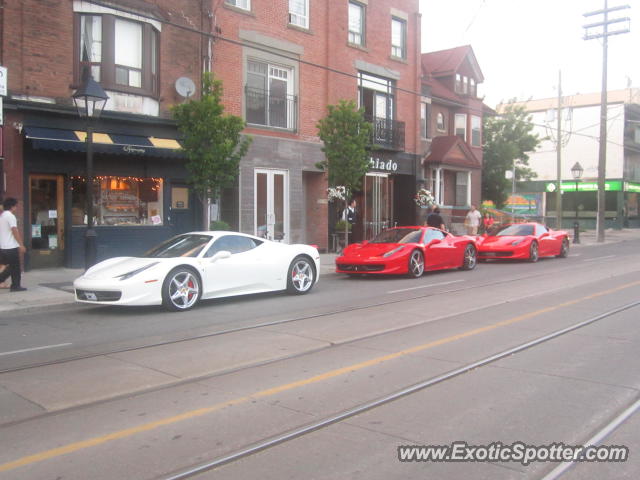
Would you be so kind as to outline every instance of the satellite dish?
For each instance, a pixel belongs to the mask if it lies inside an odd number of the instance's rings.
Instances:
[[[176,80],[175,84],[175,88],[178,94],[184,98],[188,98],[195,93],[195,84],[190,78],[186,77],[181,77]]]

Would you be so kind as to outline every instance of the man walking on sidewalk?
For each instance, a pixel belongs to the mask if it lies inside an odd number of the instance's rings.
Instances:
[[[4,210],[0,216],[0,252],[9,267],[0,274],[0,283],[4,282],[10,275],[12,282],[10,290],[15,292],[27,290],[21,284],[21,276],[20,253],[25,253],[26,249],[24,246],[21,235],[17,227],[17,221],[15,215],[18,201],[14,198],[7,198],[3,203]]]

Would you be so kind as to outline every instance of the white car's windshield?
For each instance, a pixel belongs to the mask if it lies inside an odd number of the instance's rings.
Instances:
[[[172,238],[149,250],[142,257],[155,258],[195,257],[196,257],[211,240],[211,236],[205,235],[198,235],[191,234],[187,235],[180,235]]]

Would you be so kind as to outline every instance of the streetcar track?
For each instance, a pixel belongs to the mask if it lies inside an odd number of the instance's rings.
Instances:
[[[274,435],[211,461],[174,473],[169,476],[157,477],[166,480],[183,480],[214,469],[223,465],[234,462],[312,433],[348,419],[365,412],[384,406],[401,398],[408,396],[457,377],[472,370],[484,367],[509,356],[537,346],[625,311],[640,306],[640,300],[613,309],[596,316],[531,340],[452,370],[401,389],[374,400],[359,405],[300,427],[292,429],[280,434]],[[632,406],[628,408],[613,421],[600,430],[588,443],[594,443],[603,439],[628,418],[639,408],[638,400]],[[564,469],[551,472],[545,479],[554,479],[561,475],[569,466],[565,465]]]
[[[347,306],[327,311],[244,326],[236,327],[199,335],[117,349],[107,350],[101,352],[70,356],[70,357],[0,369],[0,375],[49,366],[64,364],[79,360],[83,360],[171,345],[240,332],[325,317],[401,303],[447,294],[458,293],[478,288],[483,288],[502,285],[518,281],[529,280],[555,274],[555,269],[549,272],[542,272],[535,274],[529,274],[485,283],[478,285],[468,285],[435,292],[428,292],[411,296],[382,301],[365,305]],[[544,291],[529,295],[500,301],[472,311],[486,309],[548,293]],[[574,288],[573,284],[561,288],[566,289]],[[428,321],[415,324],[413,326],[432,321],[430,318]],[[576,265],[569,268],[579,268],[583,265]],[[622,275],[637,272],[637,270],[632,272],[624,272]],[[393,329],[384,333],[389,333],[397,330]],[[458,314],[470,313],[466,311]],[[400,327],[399,331],[405,327]]]

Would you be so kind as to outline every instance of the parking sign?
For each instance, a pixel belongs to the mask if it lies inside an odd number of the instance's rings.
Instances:
[[[0,66],[0,95],[2,96],[6,96],[7,94],[7,68],[5,67]]]

